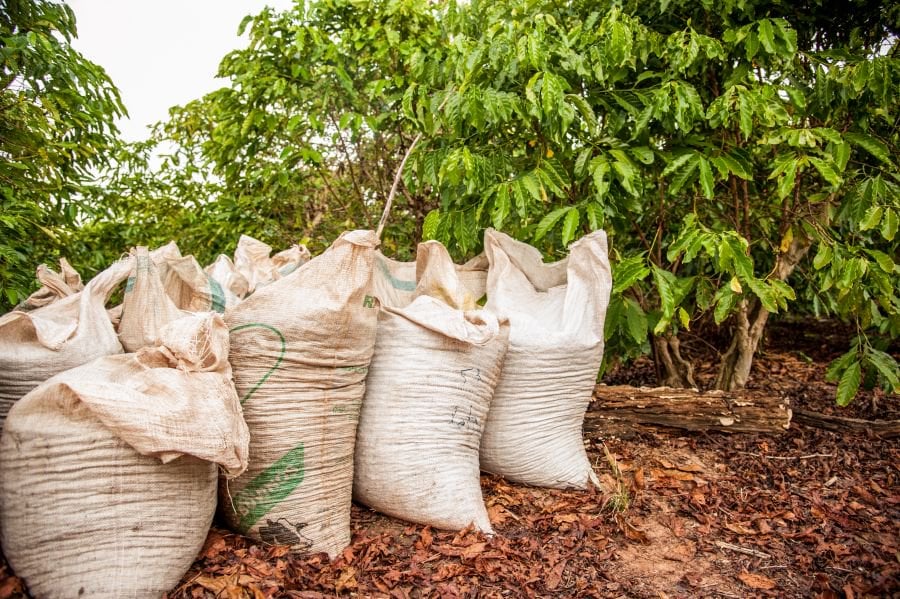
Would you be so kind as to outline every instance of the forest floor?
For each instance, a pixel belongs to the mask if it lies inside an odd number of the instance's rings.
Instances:
[[[374,597],[656,597],[900,597],[900,439],[882,439],[870,433],[838,433],[794,424],[781,435],[697,433],[639,425],[619,436],[593,434],[584,442],[606,489],[618,492],[544,490],[513,484],[492,476],[482,476],[484,496],[496,534],[492,539],[471,530],[453,533],[405,523],[353,505],[352,543],[334,562],[321,555],[301,555],[214,528],[194,566],[167,598]],[[900,399],[877,392],[865,392],[848,408],[834,407],[834,385],[823,382],[826,363],[847,349],[849,336],[845,329],[827,323],[772,323],[765,346],[755,363],[750,388],[789,399],[791,407],[868,420],[900,420]],[[705,340],[689,338],[683,349],[696,363],[701,386],[714,378],[714,352]],[[642,360],[607,374],[609,384],[653,385],[652,363]],[[0,566],[0,599],[21,596],[22,585],[3,562]]]

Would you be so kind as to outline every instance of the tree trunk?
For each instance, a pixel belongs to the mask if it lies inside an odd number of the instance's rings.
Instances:
[[[585,431],[602,433],[623,423],[659,425],[697,431],[714,431],[775,434],[784,432],[790,425],[792,413],[786,400],[758,393],[730,393],[719,391],[699,392],[695,390],[597,385],[595,392],[595,404],[597,408],[586,413],[584,427]]]
[[[680,352],[680,343],[676,335],[668,334],[664,336],[653,336],[652,343],[659,386],[678,388],[697,388],[693,375],[693,367],[691,363],[683,358]]]
[[[732,391],[744,388],[750,375],[754,355],[762,337],[769,314],[756,297],[740,300],[737,314],[734,318],[734,331],[731,344],[722,357],[714,388],[725,391]],[[782,281],[787,279],[810,249],[811,242],[808,238],[798,236],[793,239],[788,249],[777,257],[774,269],[770,277]]]

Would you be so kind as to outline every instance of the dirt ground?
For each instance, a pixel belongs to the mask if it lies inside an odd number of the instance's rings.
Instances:
[[[869,433],[836,433],[795,424],[779,436],[690,432],[641,426],[619,435],[593,435],[584,442],[604,485],[604,492],[555,491],[515,485],[493,476],[482,476],[484,495],[497,536],[490,538],[470,530],[452,533],[411,525],[354,505],[352,516],[353,543],[332,563],[323,555],[298,555],[281,546],[267,546],[214,527],[201,555],[169,598],[370,597],[601,597],[605,598],[728,597],[900,597],[900,439],[882,439]],[[847,331],[838,326],[809,323],[772,324],[765,347],[755,365],[750,387],[790,399],[791,406],[860,419],[900,419],[899,397],[868,391],[846,410],[833,406],[834,386],[823,381],[826,362],[847,349]],[[697,364],[701,386],[714,376],[714,356],[706,340],[688,338],[683,349]],[[652,384],[654,371],[648,361],[611,371],[604,380],[617,384]],[[0,598],[23,596],[22,583],[0,564]]]

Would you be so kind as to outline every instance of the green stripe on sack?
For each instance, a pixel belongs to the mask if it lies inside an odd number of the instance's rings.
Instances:
[[[210,299],[211,309],[218,313],[222,314],[225,313],[226,303],[224,292],[220,284],[213,278],[207,275],[208,284],[210,295]]]
[[[378,265],[383,275],[394,288],[404,291],[415,291],[416,287],[416,281],[402,280],[397,278],[392,275],[387,264],[383,260],[379,260]]]
[[[285,454],[269,467],[251,480],[249,484],[232,499],[240,531],[247,532],[264,516],[294,491],[303,482],[305,473],[304,458],[304,447],[302,443]]]
[[[261,387],[281,364],[286,352],[286,341],[284,335],[277,329],[271,325],[260,323],[249,323],[231,328],[229,333],[233,334],[245,330],[253,328],[261,328],[272,331],[278,336],[281,345],[279,353],[275,363],[264,375],[260,380],[256,382],[246,394],[242,397],[240,401],[242,405]]]

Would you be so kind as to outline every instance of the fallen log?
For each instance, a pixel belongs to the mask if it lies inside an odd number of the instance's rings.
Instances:
[[[805,410],[797,410],[794,415],[794,420],[798,423],[809,426],[840,432],[852,431],[863,432],[870,431],[876,435],[887,438],[900,437],[900,420],[869,420],[847,417],[833,416]]]
[[[643,387],[598,385],[595,390],[592,408],[586,413],[584,427],[586,432],[603,433],[610,429],[620,429],[623,423],[657,425],[697,431],[716,431],[750,433],[781,433],[788,429],[793,414],[786,399],[749,392],[698,391],[691,389],[680,389],[664,387],[652,388]]]

